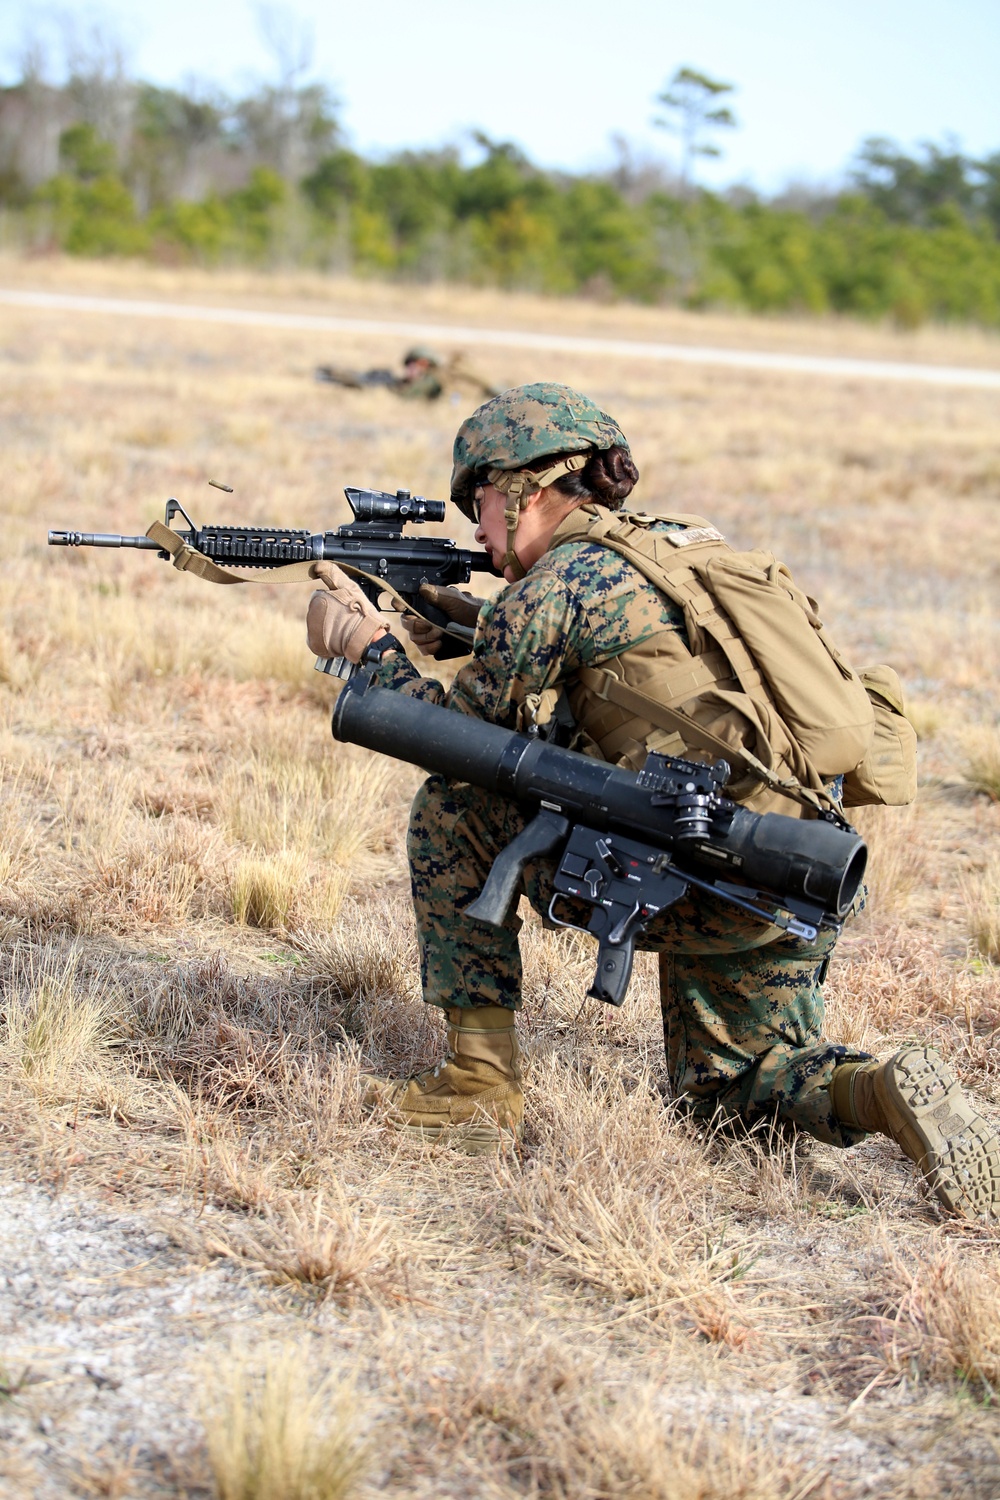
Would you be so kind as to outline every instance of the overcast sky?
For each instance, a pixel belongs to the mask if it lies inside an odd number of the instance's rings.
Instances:
[[[678,65],[691,65],[738,86],[732,103],[741,127],[720,137],[724,158],[698,169],[706,183],[744,182],[770,192],[793,180],[835,182],[863,136],[885,134],[907,146],[952,135],[972,154],[1000,150],[1000,0],[714,0],[711,5],[657,0],[506,0],[497,5],[456,0],[369,0],[351,5],[297,0],[283,11],[314,36],[311,76],[329,83],[342,100],[342,121],[350,144],[364,152],[441,145],[478,126],[496,139],[513,139],[539,164],[578,170],[608,164],[612,134],[625,135],[639,151],[676,156],[674,139],[652,127],[653,97]],[[0,0],[0,70],[12,82],[26,33],[46,29],[56,13],[83,25],[102,16],[125,41],[132,67],[140,76],[167,86],[195,77],[236,89],[275,72],[252,0],[114,0],[98,8],[69,0],[48,9],[18,0]]]

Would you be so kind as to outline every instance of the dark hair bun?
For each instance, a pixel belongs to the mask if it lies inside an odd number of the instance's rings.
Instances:
[[[580,476],[583,485],[598,503],[617,508],[628,496],[639,479],[639,473],[628,451],[617,445],[605,450],[596,450],[592,452]]]
[[[569,473],[555,480],[552,488],[563,496],[581,503],[594,502],[617,510],[638,481],[639,473],[627,448],[621,445],[616,445],[606,450],[591,449],[584,468]],[[574,455],[564,452],[546,456],[533,462],[529,469],[539,473]]]

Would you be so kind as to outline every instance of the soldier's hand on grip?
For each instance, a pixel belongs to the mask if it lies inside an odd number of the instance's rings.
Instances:
[[[420,586],[420,596],[458,624],[474,628],[484,601],[452,587],[440,587],[426,582]],[[437,656],[443,637],[442,629],[416,616],[404,614],[401,618],[402,624],[413,642],[424,655]]]
[[[310,598],[306,619],[308,644],[311,651],[320,658],[344,657],[355,664],[360,662],[363,652],[373,639],[385,631],[385,624],[379,612],[368,600],[359,586],[336,564],[324,561],[313,564],[312,575],[325,584],[327,589],[315,591]]]

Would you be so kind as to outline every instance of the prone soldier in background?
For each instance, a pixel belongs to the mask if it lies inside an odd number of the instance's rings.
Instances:
[[[506,391],[467,418],[455,439],[452,496],[509,585],[488,604],[436,589],[434,602],[458,619],[475,618],[475,650],[449,690],[416,670],[362,593],[332,566],[308,607],[309,646],[320,656],[344,655],[372,666],[375,684],[508,727],[542,735],[635,770],[651,750],[693,759],[722,756],[734,769],[724,794],[752,810],[835,817],[846,783],[853,803],[911,798],[916,769],[888,787],[886,766],[906,767],[909,727],[884,680],[876,701],[826,638],[814,606],[768,553],[734,554],[714,526],[698,517],[619,513],[639,476],[619,425],[586,397],[564,386],[542,383]],[[919,1168],[943,1206],[970,1218],[1000,1213],[1000,1141],[939,1056],[925,1045],[907,1045],[886,1061],[825,1038],[823,988],[837,933],[802,939],[693,889],[650,922],[642,945],[660,951],[661,1004],[668,1069],[675,1096],[699,1118],[777,1119],[837,1146],[850,1147],[871,1131],[891,1137]],[[473,786],[434,775],[418,790],[411,813],[408,850],[425,1000],[448,1016],[448,1052],[437,1067],[405,1080],[368,1079],[366,1101],[398,1129],[474,1151],[492,1148],[521,1132],[524,1104],[515,1022],[522,1000],[517,905],[499,929],[463,914],[481,890],[495,859],[526,826],[525,813]],[[525,867],[521,888],[536,911],[548,913],[554,866],[542,857]],[[437,650],[436,632],[416,625],[410,631],[423,651]]]
[[[499,390],[467,366],[462,353],[455,353],[445,360],[433,349],[425,345],[417,345],[406,351],[403,357],[403,373],[398,375],[387,369],[376,368],[361,372],[334,366],[319,366],[315,372],[318,381],[336,384],[352,389],[382,387],[405,399],[435,401],[445,394],[459,396],[464,392],[479,400],[497,395]]]

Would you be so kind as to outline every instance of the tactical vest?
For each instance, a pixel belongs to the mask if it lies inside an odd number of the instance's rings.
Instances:
[[[905,748],[895,755],[908,785],[879,786],[876,718],[865,682],[848,666],[823,627],[814,602],[798,589],[786,567],[764,551],[736,553],[704,517],[619,515],[588,506],[577,509],[558,527],[551,548],[579,539],[613,548],[684,612],[684,630],[666,629],[595,666],[581,669],[567,684],[568,703],[585,748],[613,763],[639,769],[649,751],[706,759],[726,758],[734,772],[726,793],[753,810],[812,816],[830,802],[827,782],[854,771],[859,801],[908,801],[915,791],[915,752],[904,767]],[[884,709],[890,674],[902,709],[896,674],[883,667],[874,689]],[[681,529],[665,530],[656,523],[666,520]]]

